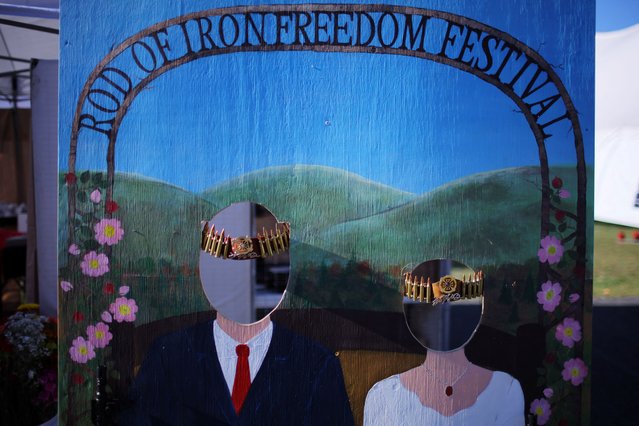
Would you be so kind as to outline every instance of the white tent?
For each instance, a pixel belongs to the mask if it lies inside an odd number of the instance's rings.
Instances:
[[[31,109],[31,137],[32,159],[17,157],[16,161],[23,165],[31,162],[33,171],[33,188],[28,204],[29,221],[27,245],[27,295],[31,301],[39,299],[42,314],[55,315],[57,308],[56,292],[57,288],[56,236],[57,186],[57,105],[59,0],[21,0],[0,3],[0,109],[11,109],[14,129],[24,129],[25,124],[20,122],[17,109]],[[14,143],[21,144],[20,134],[15,130]]]
[[[597,34],[595,70],[596,74],[595,105],[595,220],[634,227],[639,227],[639,83],[636,78],[639,65],[639,24],[621,30]]]
[[[58,60],[59,0],[15,0],[0,3],[0,108],[5,109],[14,107],[23,108],[30,108],[30,80],[31,63],[33,59]]]

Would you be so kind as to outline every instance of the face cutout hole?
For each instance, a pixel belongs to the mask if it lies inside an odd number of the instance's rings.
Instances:
[[[404,277],[404,291],[403,308],[407,325],[414,337],[427,349],[444,352],[456,350],[467,344],[479,326],[483,310],[483,277],[464,264],[450,259],[435,259],[421,263]]]
[[[288,247],[288,238],[291,234],[284,235],[288,229],[288,224],[277,221],[276,217],[265,207],[259,204],[250,202],[241,202],[229,206],[219,212],[208,222],[203,245],[207,252],[201,248],[199,266],[201,282],[207,298],[215,310],[226,318],[241,324],[250,324],[258,321],[272,312],[282,300],[288,281],[290,262]],[[223,229],[225,238],[220,237]],[[214,225],[214,232],[210,231]]]

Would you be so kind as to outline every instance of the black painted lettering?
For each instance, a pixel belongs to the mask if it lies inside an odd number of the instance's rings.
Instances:
[[[522,93],[521,98],[524,99],[533,94],[542,88],[546,85],[551,82],[550,78],[547,72],[545,72],[542,68],[538,66],[538,68],[530,81]],[[539,77],[542,72],[544,72],[546,78],[544,82],[534,87],[533,86],[537,81]]]
[[[259,30],[256,24],[251,13],[245,13],[244,18],[245,39],[242,46],[248,46],[252,45],[250,41],[249,26],[252,30],[252,34],[257,40],[257,45],[261,46],[265,45],[264,32],[264,14],[260,13],[259,15],[261,19]]]
[[[85,128],[98,132],[110,137],[112,126],[114,122],[114,119],[107,120],[101,121],[96,120],[94,116],[89,114],[82,114],[79,118],[79,124],[78,129]]]
[[[516,60],[522,55],[522,52],[516,51],[514,47],[504,41],[503,47],[500,52],[504,50],[504,48],[507,49],[506,54],[494,76],[499,80],[500,80],[502,72],[508,62],[514,53],[516,53]]]
[[[569,119],[567,111],[565,114],[549,121],[544,124],[540,124],[540,128],[542,131],[544,138],[548,138],[552,136],[552,134],[547,134],[545,131],[546,128],[556,123],[565,119]]]
[[[357,14],[357,18],[356,25],[357,29],[355,45],[358,46],[368,46],[372,41],[375,37],[375,25],[374,20],[367,12],[361,12]],[[366,22],[368,27],[368,37],[364,42],[362,38],[364,32],[364,22]],[[364,17],[365,21],[362,20]]]
[[[315,37],[314,44],[319,45],[325,45],[330,43],[330,36],[328,32],[328,25],[332,16],[329,13],[321,11],[315,11],[314,14],[315,28],[314,35]],[[326,21],[322,24],[320,22],[322,16],[326,17]],[[324,33],[325,37],[324,39],[320,39],[320,32]]]
[[[111,67],[106,67],[99,73],[98,79],[102,79],[110,86],[115,89],[119,92],[125,97],[131,90],[133,85],[132,81],[128,75],[124,72],[117,68]],[[109,74],[114,74],[119,77],[116,82],[113,75],[106,75]]]
[[[528,104],[527,105],[531,112],[534,116],[537,122],[540,117],[544,114],[561,98],[560,94],[555,94],[539,101]],[[539,111],[535,112],[532,110],[536,106],[540,108]]]
[[[514,89],[514,86],[528,68],[530,65],[534,63],[534,61],[526,56],[526,61],[513,78],[508,84],[508,86]]]
[[[284,22],[285,19],[291,20],[291,13],[287,12],[278,12],[275,14],[276,18],[276,44],[282,44],[282,36],[289,32],[289,22]]]
[[[405,21],[403,36],[402,42],[400,46],[401,49],[409,49],[424,52],[424,44],[426,32],[426,24],[430,18],[422,15],[418,15],[420,19],[415,30],[414,28],[413,19],[414,15],[406,14],[408,15],[404,15]],[[416,48],[415,45],[419,38],[419,42]],[[410,44],[406,44],[408,40]]]
[[[105,90],[99,89],[90,89],[87,94],[87,101],[97,109],[103,112],[110,113],[114,113],[118,111],[121,105],[121,104],[117,97],[111,93]]]
[[[201,17],[197,19],[200,42],[200,51],[213,49],[217,47],[214,42],[210,34],[213,26],[211,20],[207,17]]]
[[[143,41],[139,40],[134,43],[131,47],[131,51],[133,59],[137,66],[142,70],[148,73],[153,72],[157,67],[157,59],[151,47]]]
[[[454,47],[457,45],[456,41],[458,36],[459,36],[463,33],[464,27],[460,25],[456,24],[452,22],[448,22],[446,33],[443,40],[442,47],[438,55],[440,56],[444,56],[448,57],[452,59],[455,55],[446,55],[447,47]],[[457,34],[452,34],[453,27],[457,28]]]
[[[187,55],[193,53],[193,50],[191,44],[190,38],[186,25],[188,21],[184,21],[186,22],[182,22],[179,24],[181,28],[183,34],[187,49]]]
[[[169,44],[167,28],[163,28],[151,34],[152,38],[153,38],[163,60],[163,65],[169,61],[167,57],[167,51],[170,51],[171,49]],[[162,41],[160,39],[160,33],[164,36]]]
[[[344,22],[343,25],[340,25],[340,17],[348,17],[352,22],[353,16],[352,12],[336,12],[334,17],[333,28],[333,45],[343,46],[352,44],[352,36],[348,35],[349,34],[348,25],[348,21]],[[344,41],[340,41],[340,33],[343,32],[347,37]]]
[[[225,14],[220,18],[218,25],[218,29],[220,40],[225,47],[229,47],[234,45],[237,41],[239,37],[239,24],[237,20],[233,15]],[[225,30],[225,24],[226,20],[231,22],[232,34],[230,43],[227,39],[228,35]]]
[[[307,27],[312,23],[311,16],[308,12],[300,12],[296,14],[295,25],[295,38],[293,44],[297,45],[304,44],[311,44],[310,38],[307,32]]]
[[[394,14],[385,12],[380,16],[377,26],[378,37],[381,45],[386,48],[394,45],[398,37],[399,33],[399,26],[398,21]],[[389,43],[384,38],[384,33],[383,29],[384,27],[384,23],[387,17],[390,17],[392,22],[392,27],[391,32],[392,36]]]
[[[481,32],[478,30],[466,27],[466,34],[457,60],[473,67],[477,64],[477,55],[473,53],[473,49],[478,42],[481,36]],[[467,52],[469,55],[465,61],[464,56]],[[476,39],[471,40],[471,36],[476,36]]]
[[[493,58],[492,53],[490,47],[490,43],[491,41],[495,42],[495,47],[497,44],[496,37],[491,35],[487,35],[482,41],[482,49],[486,62],[485,66],[479,66],[479,59],[475,65],[475,66],[479,71],[486,72],[492,67],[493,63]]]

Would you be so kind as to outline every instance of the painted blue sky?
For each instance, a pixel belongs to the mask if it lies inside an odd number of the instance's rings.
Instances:
[[[291,164],[317,164],[344,169],[395,188],[420,193],[466,175],[508,167],[538,164],[537,148],[522,115],[515,111],[515,105],[495,88],[470,75],[437,64],[413,58],[382,55],[299,52],[274,52],[266,53],[246,53],[204,58],[160,76],[135,99],[120,129],[115,168],[162,180],[197,192],[229,178],[264,167]],[[386,3],[436,9],[467,16],[507,32],[539,51],[558,71],[579,111],[584,128],[588,162],[592,162],[592,129],[587,125],[593,121],[592,64],[569,62],[577,54],[587,58],[595,51],[592,37],[565,41],[558,34],[576,34],[575,27],[594,33],[594,6],[584,6],[581,0],[549,2],[527,1],[514,8],[512,0],[455,2],[435,1],[390,1]],[[86,1],[86,9],[63,7],[61,43],[60,169],[67,170],[69,131],[78,94],[91,70],[114,46],[132,34],[155,23],[190,12],[233,4],[228,1],[166,2],[167,7],[157,7],[157,1],[146,1],[148,6],[127,10],[128,1]],[[77,169],[105,169],[105,143],[80,140]],[[576,162],[571,135],[559,134],[548,145],[549,161],[555,165]],[[92,15],[92,25],[72,25],[84,12]]]
[[[596,2],[596,28],[597,32],[603,32],[619,30],[635,24],[639,23],[639,1],[635,0],[600,0]]]

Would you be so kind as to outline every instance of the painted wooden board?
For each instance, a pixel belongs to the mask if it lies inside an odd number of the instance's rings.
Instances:
[[[98,365],[106,362],[113,396],[125,395],[148,348],[150,337],[210,316],[210,306],[201,289],[198,273],[200,223],[233,202],[260,202],[291,227],[291,270],[285,298],[272,319],[338,352],[355,421],[362,422],[365,395],[375,382],[420,364],[425,350],[413,339],[403,319],[403,272],[428,259],[452,258],[485,273],[484,310],[481,326],[465,350],[470,361],[489,370],[505,371],[521,383],[526,412],[553,423],[588,424],[592,243],[592,218],[594,2],[577,1],[393,1],[386,4],[344,3],[241,5],[231,2],[85,1],[82,6],[62,0],[61,43],[59,189],[60,416],[62,424],[87,424]]]

